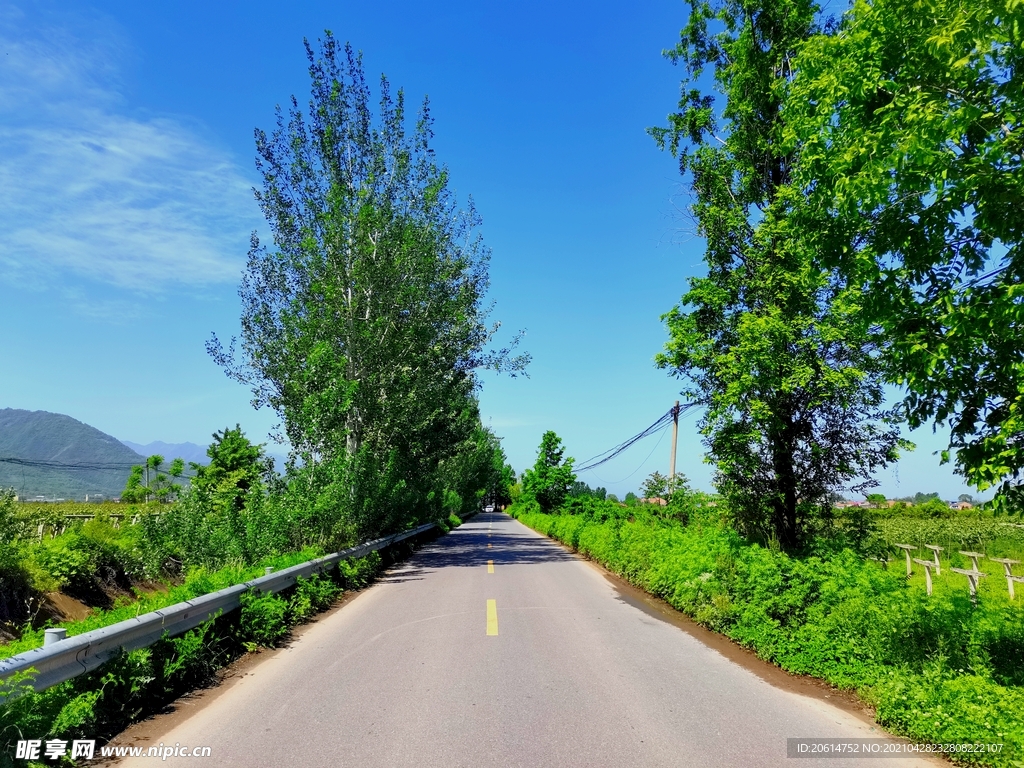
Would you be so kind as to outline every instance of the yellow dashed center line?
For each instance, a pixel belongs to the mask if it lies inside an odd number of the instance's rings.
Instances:
[[[487,566],[487,572],[491,574],[495,573],[494,572],[494,568],[493,561],[489,559]]]
[[[496,600],[492,599],[487,599],[487,612],[486,635],[491,636],[498,636],[498,622],[497,615]]]
[[[488,548],[491,548],[492,547],[491,543],[488,543]]]

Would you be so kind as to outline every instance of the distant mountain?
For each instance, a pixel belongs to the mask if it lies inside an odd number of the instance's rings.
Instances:
[[[82,500],[87,495],[119,496],[124,487],[132,465],[142,463],[142,456],[115,438],[66,415],[32,410],[0,409],[0,487],[14,487],[20,497],[46,496]]]
[[[190,442],[174,444],[157,441],[144,445],[122,439],[123,444],[139,454],[145,456],[158,455],[163,456],[168,463],[175,458],[182,458],[186,463],[193,462],[203,465],[209,464],[210,460],[206,452],[208,446],[201,446]]]
[[[183,458],[186,463],[193,462],[206,466],[211,462],[206,452],[208,446],[195,444],[190,442],[174,444],[157,441],[144,445],[122,439],[123,444],[142,456],[159,455],[163,456],[168,463],[175,458]],[[287,459],[287,454],[267,452],[267,455],[274,459],[276,469],[279,473],[284,471]]]

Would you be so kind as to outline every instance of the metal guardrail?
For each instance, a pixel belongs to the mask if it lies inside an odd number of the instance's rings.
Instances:
[[[276,593],[295,585],[298,578],[305,578],[331,569],[342,560],[361,557],[434,528],[436,524],[430,523],[408,531],[381,538],[236,585],[105,627],[70,637],[0,661],[0,680],[34,669],[37,673],[30,683],[35,690],[39,691],[94,669],[121,652],[148,647],[166,635],[179,635],[222,613],[239,608],[242,593],[253,588],[266,593]]]

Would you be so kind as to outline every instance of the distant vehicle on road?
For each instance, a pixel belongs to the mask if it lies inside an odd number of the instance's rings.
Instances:
[[[494,505],[488,505],[484,507],[484,511],[487,512],[493,512],[495,508]]]

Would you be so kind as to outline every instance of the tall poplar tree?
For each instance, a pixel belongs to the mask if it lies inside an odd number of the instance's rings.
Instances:
[[[477,368],[486,367],[518,373],[528,358],[486,349],[498,325],[487,323],[488,251],[477,232],[480,221],[471,203],[461,209],[448,186],[448,171],[436,161],[431,146],[432,124],[426,100],[410,134],[402,90],[394,94],[383,76],[375,115],[360,57],[327,32],[318,53],[306,42],[312,92],[307,110],[293,96],[287,115],[278,107],[276,129],[270,134],[256,130],[257,165],[264,182],[256,196],[274,237],[270,248],[254,235],[240,292],[242,303],[241,361],[236,360],[234,338],[226,351],[214,336],[207,348],[233,378],[251,385],[254,405],[271,407],[281,415],[286,436],[330,499],[323,506],[342,506],[359,535],[393,527],[412,517],[440,515],[445,495],[441,465],[472,444],[479,420],[475,397]]]

